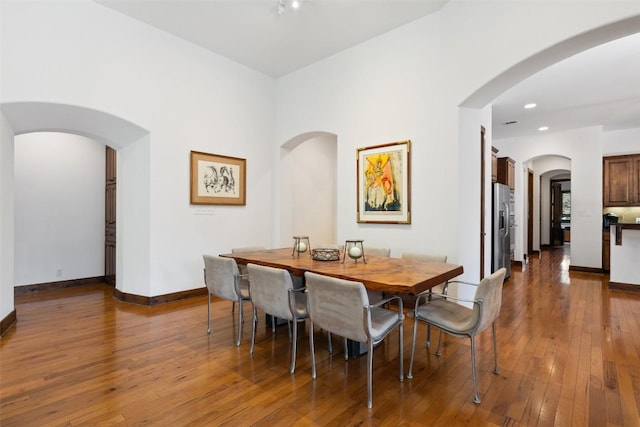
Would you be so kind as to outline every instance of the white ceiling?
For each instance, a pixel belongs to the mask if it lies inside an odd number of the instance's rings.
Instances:
[[[279,77],[440,9],[449,0],[300,0],[301,6],[295,11],[291,6],[291,0],[286,0],[284,14],[278,15],[278,0],[95,0],[99,3],[268,75]],[[605,129],[640,128],[640,33],[595,48],[572,57],[544,70],[515,86],[496,99],[493,104],[493,139],[537,134],[540,126],[548,126],[550,132],[603,124]],[[537,102],[538,108],[524,111],[523,104]],[[516,125],[504,126],[506,121],[518,121]]]
[[[273,77],[279,77],[429,14],[441,8],[449,0],[299,0],[300,8],[292,9],[291,0],[281,0],[285,6],[283,14],[278,14],[279,0],[95,0],[101,4],[168,32]]]

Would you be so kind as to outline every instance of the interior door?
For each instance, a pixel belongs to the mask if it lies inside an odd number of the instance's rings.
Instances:
[[[105,188],[105,282],[111,286],[115,286],[116,265],[116,180],[117,176],[116,159],[117,151],[107,146],[106,149],[106,165]]]
[[[551,181],[551,246],[562,246],[564,242],[563,237],[563,231],[561,226],[562,206],[562,185],[560,181]]]

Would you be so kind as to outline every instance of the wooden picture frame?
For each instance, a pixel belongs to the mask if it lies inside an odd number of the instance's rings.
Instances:
[[[356,149],[357,151],[357,223],[411,224],[410,203],[410,140]]]
[[[227,205],[246,205],[246,159],[194,151],[191,151],[190,158],[191,169],[190,184],[190,204]]]

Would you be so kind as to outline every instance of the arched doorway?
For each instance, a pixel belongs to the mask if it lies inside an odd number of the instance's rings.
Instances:
[[[149,132],[141,127],[114,115],[84,107],[63,104],[35,102],[2,103],[0,107],[10,130],[4,127],[2,143],[4,152],[13,153],[14,139],[15,135],[45,131],[68,133],[87,137],[105,144],[118,150],[119,172],[122,191],[117,194],[117,213],[118,223],[127,225],[118,228],[116,257],[119,267],[116,278],[116,287],[120,290],[140,294],[145,292],[129,288],[135,286],[144,286],[148,281],[148,245],[141,245],[139,241],[144,240],[145,225],[149,220],[149,207],[146,201],[149,187],[149,175],[139,172],[148,169],[149,155]],[[14,256],[14,246],[13,231],[14,224],[13,209],[3,212],[3,222],[12,233],[3,233],[0,242],[0,252],[13,262]],[[2,299],[13,301],[13,265],[3,266]],[[0,201],[3,206],[14,206],[13,180],[3,180]],[[14,172],[14,157],[2,155],[2,167]]]
[[[309,235],[312,247],[335,243],[337,238],[337,136],[327,132],[311,132],[296,136],[281,146],[281,176],[282,212],[287,214],[281,216],[281,242],[285,246],[290,242],[293,235]]]

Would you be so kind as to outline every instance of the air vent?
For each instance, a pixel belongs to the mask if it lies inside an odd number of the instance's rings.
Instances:
[[[511,121],[507,121],[502,124],[506,126],[517,124],[518,122],[517,120],[513,120]]]

